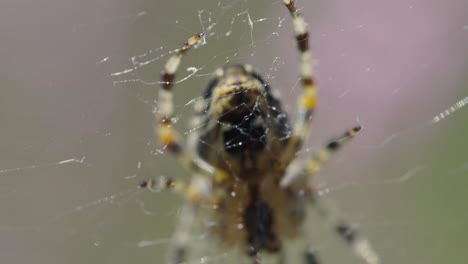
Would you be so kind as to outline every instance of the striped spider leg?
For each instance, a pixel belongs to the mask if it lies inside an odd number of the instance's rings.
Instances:
[[[379,258],[367,239],[359,234],[357,230],[350,225],[341,215],[340,211],[322,198],[319,195],[317,190],[311,189],[308,199],[312,209],[316,210],[325,221],[345,243],[350,246],[356,256],[362,260],[367,264],[380,264]],[[291,173],[287,173],[282,179],[280,184],[285,188],[295,182],[301,182],[305,180],[310,184],[312,177],[318,173],[320,169],[332,156],[336,152],[346,143],[361,131],[361,126],[357,126],[346,132],[340,136],[331,140],[310,159],[299,163],[292,163],[289,169]],[[306,264],[320,264],[317,254],[317,250],[311,245],[307,245],[304,256]]]

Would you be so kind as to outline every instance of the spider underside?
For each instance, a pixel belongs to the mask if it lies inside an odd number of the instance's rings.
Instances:
[[[281,249],[281,238],[286,237],[291,238],[299,234],[297,228],[302,221],[304,214],[302,203],[303,198],[296,195],[299,191],[297,184],[282,188],[280,182],[287,166],[294,157],[294,152],[284,155],[284,150],[288,147],[291,131],[286,114],[282,110],[279,100],[272,94],[271,89],[248,65],[233,65],[217,71],[219,76],[211,82],[207,90],[205,100],[201,101],[198,114],[200,118],[200,129],[190,135],[189,141],[194,143],[194,148],[199,156],[213,166],[229,173],[229,177],[214,183],[216,187],[221,189],[228,195],[221,195],[216,205],[217,211],[214,215],[214,222],[221,223],[212,228],[215,234],[226,246],[243,244],[247,254],[254,256],[258,251],[276,252]],[[291,211],[289,204],[297,204],[295,210]],[[311,192],[303,188],[302,192]]]
[[[195,103],[195,117],[192,125],[198,129],[188,135],[188,149],[182,143],[180,134],[173,128],[173,79],[183,56],[204,37],[200,34],[191,37],[168,61],[162,74],[161,88],[159,92],[159,110],[156,114],[158,123],[156,130],[160,142],[182,165],[193,173],[191,182],[187,183],[162,177],[141,183],[140,187],[159,190],[170,188],[182,193],[186,200],[167,260],[168,264],[186,263],[192,231],[196,225],[195,221],[225,248],[236,247],[254,263],[261,263],[261,253],[270,253],[278,256],[278,263],[284,263],[284,242],[304,235],[303,224],[306,219],[306,208],[312,207],[328,222],[338,236],[342,238],[365,264],[380,264],[379,259],[367,239],[363,237],[342,218],[337,211],[324,203],[311,183],[311,179],[331,154],[360,131],[360,126],[351,129],[332,140],[308,160],[296,160],[296,155],[309,131],[310,121],[316,102],[316,90],[313,78],[308,45],[309,38],[305,23],[292,1],[283,0],[291,15],[299,53],[299,68],[302,90],[297,103],[296,117],[292,126],[282,108],[280,99],[265,81],[248,65],[236,65],[226,66],[216,71],[216,77],[211,81],[202,98]],[[311,244],[304,247],[303,264],[321,263]]]

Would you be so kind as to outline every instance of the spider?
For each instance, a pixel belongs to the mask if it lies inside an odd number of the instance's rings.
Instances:
[[[180,134],[173,128],[173,93],[174,77],[185,54],[203,39],[203,34],[198,34],[188,39],[176,53],[169,58],[161,75],[161,87],[158,93],[160,106],[156,114],[157,122],[155,128],[161,145],[175,157],[181,165],[193,173],[190,183],[163,177],[141,182],[139,187],[154,190],[172,189],[184,195],[185,203],[181,212],[179,225],[173,237],[167,263],[178,264],[187,262],[193,230],[199,227],[206,231],[224,247],[238,247],[245,260],[254,263],[261,263],[264,255],[276,255],[279,263],[284,263],[285,244],[288,240],[304,237],[306,233],[302,226],[306,220],[306,208],[315,209],[333,228],[336,234],[347,243],[356,255],[366,264],[379,264],[379,259],[366,238],[359,235],[357,231],[344,221],[337,211],[325,203],[311,183],[311,178],[331,155],[360,131],[362,127],[356,126],[328,143],[315,155],[307,161],[296,159],[296,153],[301,148],[309,130],[310,122],[316,103],[316,89],[312,73],[308,43],[309,37],[305,22],[292,0],[282,0],[291,15],[299,54],[299,75],[303,90],[298,99],[296,119],[290,128],[287,115],[282,109],[280,99],[263,79],[248,65],[230,65],[217,70],[216,77],[209,84],[203,98],[194,104],[196,114],[193,125],[199,129],[188,136],[187,147],[182,143]],[[303,264],[320,264],[315,248],[310,244],[304,248]]]

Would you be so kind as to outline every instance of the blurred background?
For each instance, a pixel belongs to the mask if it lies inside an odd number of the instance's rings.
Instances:
[[[0,3],[0,122],[0,256],[3,263],[161,263],[182,203],[177,194],[140,192],[135,187],[140,180],[163,175],[188,179],[190,175],[153,143],[153,110],[156,106],[159,73],[170,53],[191,35],[203,31],[207,33],[206,44],[189,53],[181,67],[176,92],[178,127],[185,134],[190,133],[191,100],[199,96],[216,68],[227,63],[250,63],[281,93],[286,108],[292,116],[298,91],[297,54],[289,15],[279,0],[241,1],[216,0],[188,1],[109,0],[85,1],[6,0]],[[296,2],[308,23],[319,88],[319,104],[306,148],[298,154],[306,157],[330,138],[360,122],[365,130],[326,166],[319,178],[325,196],[336,203],[369,237],[385,263],[414,264],[465,263],[468,258],[468,212],[466,202],[468,198],[468,106],[434,123],[429,121],[468,96],[468,2],[464,0],[401,0],[387,1],[305,0]],[[333,233],[309,222],[307,228],[315,228],[316,240],[324,263],[358,263],[346,248],[333,237]]]

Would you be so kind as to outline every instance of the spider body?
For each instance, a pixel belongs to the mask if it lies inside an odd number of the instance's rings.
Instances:
[[[213,186],[221,190],[213,217],[215,224],[212,231],[226,246],[241,245],[250,256],[260,251],[275,252],[280,250],[282,238],[296,236],[303,217],[297,217],[297,210],[291,212],[289,204],[299,204],[297,197],[289,194],[294,192],[289,188],[280,188],[279,183],[292,156],[285,159],[282,153],[288,144],[291,131],[286,113],[282,110],[281,103],[264,80],[252,70],[251,65],[232,65],[217,70],[217,77],[211,81],[205,93],[204,100],[195,106],[199,124],[193,124],[200,128],[190,135],[189,141],[194,143],[193,147],[199,156],[213,166],[229,173],[229,176]]]
[[[215,78],[211,81],[202,98],[195,103],[194,131],[189,134],[187,149],[178,132],[173,128],[173,80],[183,56],[203,38],[203,33],[193,36],[168,60],[162,73],[159,94],[159,108],[156,114],[158,124],[156,130],[160,144],[176,158],[182,166],[191,171],[193,175],[189,183],[162,177],[154,180],[142,182],[139,186],[154,190],[173,189],[183,194],[186,201],[180,216],[180,221],[172,241],[172,247],[167,260],[167,264],[181,264],[189,260],[191,244],[200,243],[193,240],[193,231],[197,226],[205,230],[223,246],[239,248],[245,257],[255,263],[260,263],[263,252],[278,256],[278,263],[284,263],[284,243],[289,239],[301,237],[308,242],[304,251],[304,264],[319,264],[318,259],[303,224],[306,220],[306,207],[314,209],[328,222],[338,236],[350,246],[356,255],[367,264],[380,264],[379,259],[367,241],[339,215],[338,211],[325,204],[312,183],[312,178],[333,153],[360,131],[358,126],[333,139],[308,160],[298,160],[296,155],[309,131],[310,121],[316,102],[316,90],[311,70],[306,24],[291,0],[283,0],[292,18],[299,56],[299,73],[302,89],[298,99],[295,121],[291,127],[286,113],[282,109],[280,99],[269,85],[248,65],[232,65],[217,70]],[[206,253],[201,252],[202,259]]]

